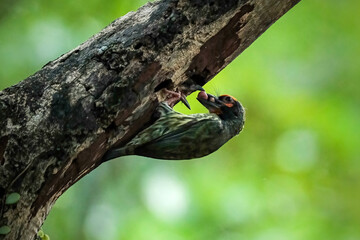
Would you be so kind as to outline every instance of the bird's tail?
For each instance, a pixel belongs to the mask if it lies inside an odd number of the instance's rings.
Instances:
[[[110,149],[103,157],[103,162],[105,162],[112,159],[127,155],[129,155],[128,149],[125,147],[121,147],[123,148],[118,148]]]

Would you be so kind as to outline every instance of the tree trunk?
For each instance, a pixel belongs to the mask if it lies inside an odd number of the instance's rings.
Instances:
[[[166,86],[176,87],[189,80],[203,86],[246,48],[272,24],[300,0],[163,0],[148,4],[116,20],[103,30],[81,45],[44,66],[42,69],[18,84],[0,92],[0,228],[8,226],[9,233],[0,235],[1,239],[33,239],[57,198],[67,189],[82,177],[101,164],[104,153],[115,145],[124,145],[145,126],[158,103],[164,98],[158,90]],[[20,193],[20,201],[16,200],[16,193]]]

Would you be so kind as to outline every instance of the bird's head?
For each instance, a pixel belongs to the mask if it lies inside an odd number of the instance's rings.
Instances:
[[[206,91],[201,91],[198,95],[197,100],[204,106],[208,109],[210,113],[214,113],[218,115],[222,120],[238,119],[242,121],[244,121],[244,117],[245,111],[243,107],[239,101],[235,98],[229,95],[222,95],[218,97],[212,95],[205,92]]]

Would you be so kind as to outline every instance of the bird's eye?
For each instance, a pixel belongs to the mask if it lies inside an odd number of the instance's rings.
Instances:
[[[225,97],[225,101],[230,102],[231,102],[232,98],[231,100],[231,97],[227,96]]]

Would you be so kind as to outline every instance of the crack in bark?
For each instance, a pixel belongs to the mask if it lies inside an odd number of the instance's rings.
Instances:
[[[5,161],[4,155],[5,149],[6,149],[9,138],[8,136],[4,136],[0,138],[0,165],[3,165]]]
[[[241,40],[237,34],[243,27],[247,24],[249,15],[254,9],[254,4],[244,4],[240,9],[228,23],[225,27],[220,30],[220,31],[201,46],[200,51],[193,59],[187,71],[186,71],[189,78],[191,79],[201,86],[207,83],[212,77],[216,75],[224,64],[226,58],[230,56],[239,46],[241,44]]]

